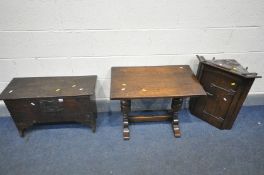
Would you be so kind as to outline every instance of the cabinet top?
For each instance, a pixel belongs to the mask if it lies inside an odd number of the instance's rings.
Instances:
[[[0,96],[0,99],[4,100],[11,99],[35,98],[59,97],[78,96],[89,95],[93,95],[95,87],[97,76],[93,75],[88,76],[76,76],[54,77],[36,77],[18,78],[14,78],[3,91]]]
[[[258,76],[257,73],[252,73],[248,72],[247,68],[245,68],[239,63],[236,60],[232,59],[217,59],[217,60],[213,58],[212,60],[207,60],[202,56],[198,56],[197,54],[197,59],[198,57],[199,61],[203,63],[217,68],[220,69],[224,70],[237,75],[242,76],[246,78],[261,78],[261,76]]]

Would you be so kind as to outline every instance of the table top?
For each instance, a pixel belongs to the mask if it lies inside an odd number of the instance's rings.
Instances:
[[[153,98],[160,98],[185,97],[205,95],[206,94],[199,82],[188,65],[174,65],[170,66],[158,66],[136,67],[112,67],[111,74],[111,100],[126,99],[130,99]]]
[[[158,66],[136,67],[112,67],[111,76],[111,100],[126,99],[154,98],[187,97],[205,95],[205,92],[199,82],[194,75],[189,65],[179,65],[175,66]]]
[[[0,95],[0,99],[4,100],[11,99],[34,98],[58,97],[76,96],[89,95],[94,95],[97,76],[92,75],[90,76],[76,76],[54,77],[38,77],[16,78],[12,79],[12,80]]]

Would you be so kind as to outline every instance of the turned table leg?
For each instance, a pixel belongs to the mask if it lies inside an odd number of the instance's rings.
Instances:
[[[128,115],[131,110],[131,101],[129,100],[121,100],[121,111],[123,114],[123,139],[125,140],[129,140],[130,138],[129,126]]]
[[[179,111],[181,108],[183,100],[182,98],[173,98],[172,101],[171,105],[172,113],[172,118],[173,116],[172,123],[172,127],[174,134],[175,137],[180,137],[181,135],[179,126],[179,122],[178,115]]]

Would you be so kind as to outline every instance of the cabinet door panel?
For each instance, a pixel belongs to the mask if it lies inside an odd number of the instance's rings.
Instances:
[[[206,68],[205,68],[201,78],[200,81],[204,88],[217,87],[215,88],[221,89],[229,93],[238,89],[241,84],[241,79],[238,77],[234,75],[226,74],[228,73],[218,71],[208,67]]]
[[[211,116],[224,119],[225,118],[232,101],[234,96],[234,94],[230,94],[227,92],[223,90],[216,87],[213,87],[209,88],[209,94],[211,95],[207,95],[206,99],[206,103],[203,110],[203,113],[208,114]]]
[[[233,99],[236,94],[237,89],[239,88],[240,80],[233,76],[224,73],[209,69],[205,69],[200,81],[204,88],[207,93],[207,97],[204,100],[204,105],[202,113],[208,117],[212,117],[218,120],[218,122],[222,122],[224,118],[225,119]]]

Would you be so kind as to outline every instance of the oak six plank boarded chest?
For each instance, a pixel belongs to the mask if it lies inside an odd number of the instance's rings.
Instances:
[[[96,129],[96,120],[97,114],[95,98],[95,94],[96,76],[92,75],[93,76],[78,76],[56,77],[39,77],[17,78],[13,79],[0,95],[0,99],[4,101],[12,117],[21,136],[23,136],[25,129],[35,124],[66,122],[75,122],[82,123],[91,127],[94,133]]]

